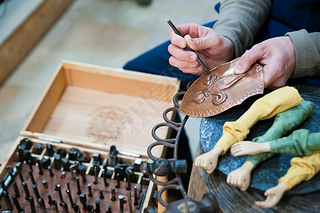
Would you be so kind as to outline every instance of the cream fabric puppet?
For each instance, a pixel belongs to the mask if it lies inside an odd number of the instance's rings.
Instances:
[[[194,162],[194,166],[202,168],[208,173],[212,173],[216,168],[219,156],[226,153],[232,145],[239,141],[243,141],[248,134],[250,129],[254,124],[260,120],[271,118],[279,113],[296,106],[300,104],[302,99],[300,95],[296,89],[292,87],[283,87],[269,93],[261,98],[255,101],[252,105],[240,118],[233,122],[226,122],[223,127],[223,134],[213,149],[210,151],[197,157]]]
[[[303,100],[300,105],[280,113],[276,116],[273,124],[265,134],[252,140],[255,142],[239,142],[231,147],[231,154],[235,156],[245,155],[243,154],[255,150],[257,155],[252,156],[248,156],[244,164],[239,168],[229,174],[227,178],[228,184],[238,187],[242,190],[246,190],[250,183],[250,176],[253,169],[261,162],[273,156],[273,152],[259,154],[257,148],[262,146],[259,144],[268,141],[272,141],[283,142],[283,140],[277,140],[291,130],[299,126],[313,111],[313,103]],[[267,200],[263,202],[257,202],[256,205],[261,207],[268,208],[273,206],[278,203],[285,191],[290,189],[302,181],[312,178],[320,164],[314,166],[312,162],[307,162],[308,165],[304,166],[307,163],[300,163],[306,159],[299,161],[299,158],[295,158],[291,163],[295,170],[289,169],[286,177],[280,178],[277,188],[266,191]],[[289,146],[286,147],[286,143],[281,143],[282,147],[284,147],[283,152],[289,151]],[[298,176],[291,172],[296,170],[299,170]],[[282,182],[287,183],[284,185],[279,183]],[[299,156],[303,155],[300,151]],[[294,153],[292,154],[296,155],[298,154]]]

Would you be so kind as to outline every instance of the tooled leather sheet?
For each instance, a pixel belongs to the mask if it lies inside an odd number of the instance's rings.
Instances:
[[[183,114],[198,118],[214,116],[234,106],[242,103],[247,98],[257,94],[262,94],[264,89],[264,82],[263,67],[257,63],[253,64],[248,72],[241,74],[233,74],[239,58],[234,60],[216,67],[211,70],[210,73],[205,73],[200,77],[189,87],[182,100],[179,111]]]

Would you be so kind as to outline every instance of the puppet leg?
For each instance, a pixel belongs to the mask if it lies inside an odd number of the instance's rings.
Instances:
[[[312,112],[314,107],[312,102],[306,101],[303,100],[300,105],[280,113],[276,116],[273,124],[267,132],[262,136],[253,139],[256,143],[247,144],[251,147],[243,146],[246,142],[239,142],[232,146],[231,151],[232,154],[235,155],[241,154],[251,149],[252,152],[259,150],[258,146],[263,145],[262,141],[263,142],[273,140],[279,138],[291,130],[299,126]],[[252,170],[261,162],[273,156],[273,153],[263,153],[256,155],[252,156],[248,156],[245,163],[239,168],[233,171],[228,175],[227,180],[228,184],[239,188],[244,191],[248,188],[250,184],[251,174]]]
[[[279,113],[298,105],[301,103],[301,97],[296,89],[292,87],[283,87],[266,95],[254,102],[250,108],[237,120],[233,122],[226,122],[223,127],[223,135],[219,140],[214,148],[210,151],[200,156],[195,159],[195,166],[205,169],[208,173],[212,173],[216,167],[219,155],[221,154],[225,154],[233,144],[239,141],[243,141],[249,132],[250,129],[257,121],[267,119],[272,117]]]
[[[315,151],[320,150],[320,132],[314,133],[312,133],[308,130],[304,129],[300,129],[293,132],[290,136],[271,141],[269,142],[272,154],[273,153],[289,153],[296,156],[306,156],[311,154]]]
[[[292,158],[291,162],[291,166],[288,170],[285,176],[281,177],[277,186],[269,189],[265,192],[265,196],[268,198],[264,201],[256,201],[256,205],[263,208],[270,208],[274,206],[279,202],[283,195],[285,191],[289,190],[303,181],[307,181],[314,177],[314,175],[318,173],[320,169],[320,152],[316,152],[311,155],[303,157],[298,157]]]
[[[235,156],[248,155],[255,155],[253,156],[248,156],[246,161],[250,161],[256,166],[261,162],[269,158],[274,154],[270,153],[266,153],[261,154],[259,153],[266,152],[270,152],[270,147],[268,148],[264,142],[267,142],[281,138],[282,136],[286,134],[291,130],[297,128],[300,124],[304,122],[305,120],[313,111],[314,106],[312,102],[302,100],[301,104],[284,112],[280,113],[276,116],[273,124],[267,132],[262,136],[253,139],[253,141],[259,143],[247,142],[240,142],[236,144],[231,147],[231,154]]]

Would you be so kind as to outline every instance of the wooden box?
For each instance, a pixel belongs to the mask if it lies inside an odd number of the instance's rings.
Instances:
[[[45,195],[49,190],[58,201],[58,195],[54,194],[54,183],[61,182],[61,177],[65,174],[64,181],[68,180],[70,187],[77,187],[74,178],[69,182],[68,172],[63,173],[64,168],[56,168],[57,157],[48,155],[48,144],[57,149],[63,149],[67,151],[66,159],[70,156],[69,152],[73,147],[83,151],[83,156],[89,158],[88,162],[82,162],[85,168],[88,183],[95,180],[95,176],[103,180],[104,162],[111,173],[110,186],[105,187],[102,180],[97,185],[91,184],[93,190],[103,190],[107,198],[106,203],[101,199],[101,207],[105,213],[107,206],[112,204],[113,212],[118,212],[119,208],[118,200],[110,203],[112,185],[116,186],[117,182],[115,177],[114,168],[109,166],[110,154],[110,146],[114,144],[119,152],[118,157],[122,164],[129,166],[137,159],[148,162],[147,147],[154,142],[151,133],[153,126],[163,121],[162,114],[165,109],[173,106],[172,97],[178,91],[180,83],[177,79],[123,70],[118,70],[83,64],[67,62],[63,62],[58,68],[52,79],[43,94],[39,102],[35,107],[14,146],[0,169],[1,179],[8,179],[7,165],[14,167],[20,159],[18,147],[21,140],[28,137],[32,142],[32,147],[26,151],[31,153],[32,159],[28,162],[32,165],[27,166],[24,159],[24,170],[32,169],[37,171],[38,159],[51,158],[51,166],[57,175],[50,177],[48,172],[44,169],[49,186],[46,190],[41,182],[45,178],[33,171],[41,196],[47,202]],[[144,181],[144,188],[148,188],[142,172],[134,171],[135,179],[133,183],[138,187]],[[161,127],[157,132],[158,137],[167,138],[169,134],[169,130]],[[21,196],[18,200],[28,209],[28,203],[23,196],[24,192],[21,186]],[[160,145],[153,153],[155,156],[162,157],[164,150]],[[101,164],[96,165],[94,158],[98,153],[101,158]],[[147,203],[153,186],[149,186],[149,191],[144,202]],[[127,190],[119,189],[116,194],[122,194],[126,196]],[[31,176],[24,172],[25,181],[30,181]],[[75,202],[82,208],[79,198],[75,195]],[[20,178],[15,176],[15,180],[20,187]],[[11,197],[14,192],[9,186],[8,191]],[[94,198],[87,198],[88,202],[94,203]],[[66,185],[61,184],[62,190],[67,190]],[[44,149],[40,152],[37,147],[42,145]],[[68,200],[67,194],[63,194],[64,201]],[[76,161],[70,160],[69,164],[73,165]],[[3,197],[0,203],[5,207]],[[125,204],[124,211],[130,211]],[[35,207],[39,208],[39,203],[35,202]],[[46,202],[47,209],[52,211]],[[89,190],[85,189],[86,195]],[[134,192],[131,186],[132,195]]]

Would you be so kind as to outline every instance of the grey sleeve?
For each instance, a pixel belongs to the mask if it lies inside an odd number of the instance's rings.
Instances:
[[[231,40],[234,45],[235,49],[235,57],[240,57],[246,49],[252,45],[255,36],[265,21],[271,9],[272,4],[270,0],[260,0],[256,1],[252,0],[221,0],[221,6],[219,16],[217,21],[213,28],[215,31],[221,34]]]
[[[316,76],[320,77],[320,32],[309,33],[305,29],[297,31],[287,33],[286,35],[290,37],[293,43],[295,50],[295,69],[291,77],[294,78],[306,76]]]

